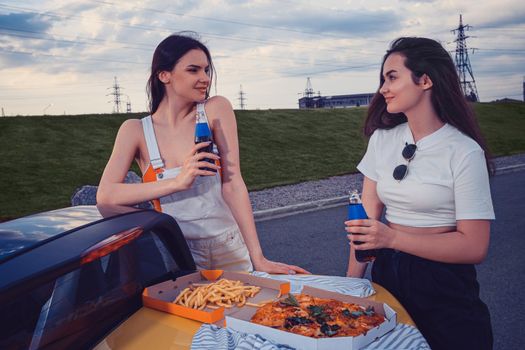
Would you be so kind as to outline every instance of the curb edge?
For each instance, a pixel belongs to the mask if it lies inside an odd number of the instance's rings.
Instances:
[[[281,218],[297,214],[315,211],[345,205],[347,201],[347,196],[338,196],[340,197],[335,197],[301,203],[280,207],[255,211],[253,213],[255,222],[260,222],[273,219]],[[511,173],[519,171],[525,170],[525,164],[518,164],[497,168],[495,176]]]

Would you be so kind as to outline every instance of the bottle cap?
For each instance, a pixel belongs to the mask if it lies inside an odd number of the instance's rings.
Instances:
[[[357,204],[361,203],[361,199],[358,190],[351,190],[353,191],[349,191],[349,202],[352,204]]]

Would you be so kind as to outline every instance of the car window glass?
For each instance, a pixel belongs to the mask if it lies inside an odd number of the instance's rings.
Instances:
[[[93,345],[109,331],[141,306],[141,293],[144,287],[168,279],[179,271],[181,267],[194,266],[193,260],[187,262],[187,256],[179,257],[177,247],[173,243],[171,233],[158,227],[143,234],[134,241],[105,256],[83,265],[37,287],[20,294],[12,300],[0,306],[0,323],[2,327],[0,338],[0,349],[72,348],[81,349]]]

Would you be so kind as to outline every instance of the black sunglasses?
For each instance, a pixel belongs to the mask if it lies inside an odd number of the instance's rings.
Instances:
[[[408,172],[408,165],[410,161],[414,158],[417,147],[415,144],[411,144],[405,143],[405,146],[402,152],[403,159],[404,158],[407,162],[407,164],[403,164],[399,165],[394,169],[393,174],[393,178],[398,181],[402,180],[407,176]]]

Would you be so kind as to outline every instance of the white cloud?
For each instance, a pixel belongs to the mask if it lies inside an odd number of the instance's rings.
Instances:
[[[326,0],[322,2],[310,0],[267,0],[237,1],[215,0],[166,2],[158,0],[129,1],[105,0],[30,0],[21,5],[15,0],[6,0],[0,6],[0,102],[8,114],[40,114],[46,105],[53,103],[46,113],[96,113],[113,111],[107,95],[115,75],[130,98],[134,111],[143,111],[146,107],[145,87],[150,61],[156,45],[170,33],[183,30],[197,30],[211,50],[218,73],[217,92],[229,98],[234,106],[238,105],[238,90],[242,83],[249,108],[297,108],[298,93],[304,90],[307,75],[311,77],[314,90],[328,95],[376,91],[381,58],[391,41],[401,35],[427,36],[439,40],[451,51],[455,50],[454,35],[450,31],[458,26],[459,14],[463,14],[464,23],[472,25],[468,47],[480,49],[470,56],[481,100],[521,95],[520,78],[523,74],[525,43],[525,9],[518,0],[504,0],[496,3],[488,0],[410,1],[375,1],[373,6],[365,0]]]

